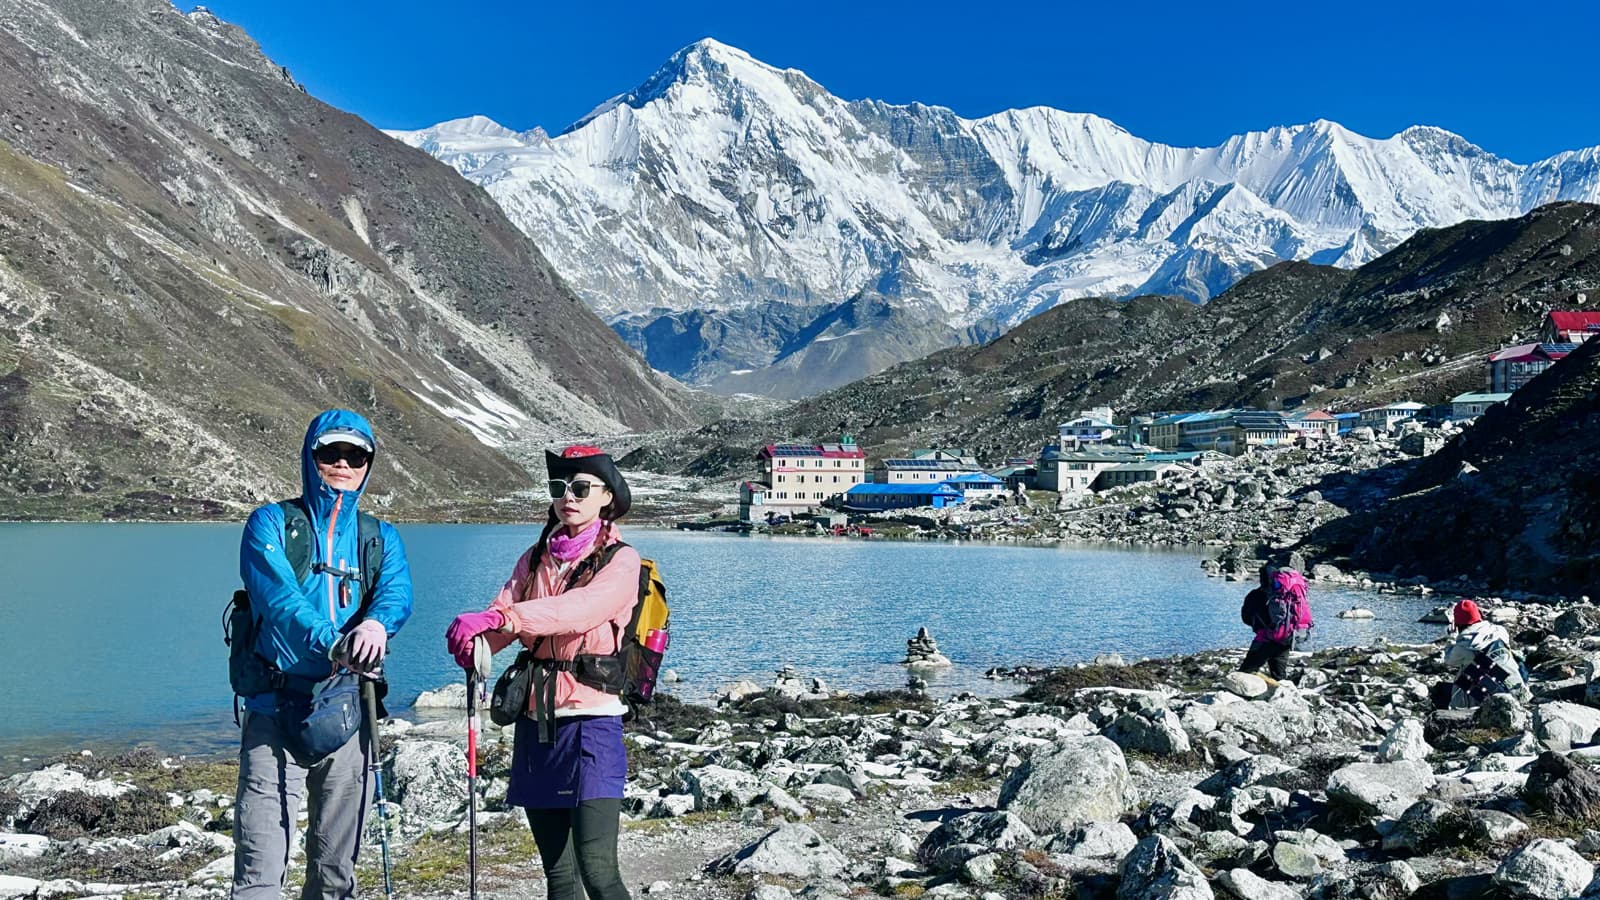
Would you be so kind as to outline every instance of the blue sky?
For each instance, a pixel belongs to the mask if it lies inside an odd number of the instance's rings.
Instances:
[[[1383,138],[1414,123],[1442,126],[1506,158],[1525,163],[1564,150],[1600,144],[1600,92],[1594,91],[1593,51],[1600,34],[1600,9],[1567,0],[1520,4],[1397,0],[1335,4],[1194,2],[1034,3],[809,1],[801,5],[748,2],[550,3],[543,0],[447,3],[407,0],[210,0],[211,10],[246,29],[315,96],[384,128],[417,128],[450,118],[483,113],[512,128],[559,131],[603,100],[638,85],[676,49],[709,35],[774,65],[801,69],[837,96],[947,105],[966,117],[1034,104],[1103,115],[1143,138],[1179,145],[1211,145],[1242,131],[1328,118],[1364,134]]]

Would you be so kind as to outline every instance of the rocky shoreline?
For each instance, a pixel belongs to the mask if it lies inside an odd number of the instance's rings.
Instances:
[[[788,671],[767,689],[749,682],[729,687],[716,707],[683,705],[666,696],[627,733],[631,770],[622,843],[625,877],[637,896],[777,899],[794,896],[1207,898],[1220,894],[1246,900],[1423,896],[1568,898],[1586,895],[1600,851],[1600,775],[1588,767],[1600,754],[1600,608],[1504,604],[1489,611],[1519,636],[1535,683],[1532,704],[1497,697],[1476,712],[1431,712],[1427,687],[1443,677],[1439,644],[1331,649],[1296,658],[1284,685],[1234,673],[1240,650],[1126,664],[1110,655],[1090,665],[1031,671],[1015,698],[933,700],[911,691],[844,695]],[[0,782],[0,898],[222,897],[231,868],[231,763],[195,763],[138,751],[116,758],[70,757]],[[463,726],[454,720],[420,724],[391,719],[382,727],[400,896],[449,897],[465,888]],[[544,896],[526,825],[503,804],[511,736],[491,729],[483,754],[485,796],[480,817],[483,890],[490,897]],[[361,868],[365,885],[377,884],[376,816]]]

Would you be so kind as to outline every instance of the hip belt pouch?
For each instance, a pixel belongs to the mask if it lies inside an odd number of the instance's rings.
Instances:
[[[533,656],[531,650],[525,649],[519,653],[512,665],[504,670],[494,686],[489,707],[489,716],[494,723],[503,727],[512,725],[527,712],[533,676]]]
[[[362,711],[359,676],[345,672],[316,683],[310,695],[279,691],[279,714],[281,728],[287,739],[288,749],[303,761],[313,763],[322,759],[336,751],[357,734],[362,720]]]

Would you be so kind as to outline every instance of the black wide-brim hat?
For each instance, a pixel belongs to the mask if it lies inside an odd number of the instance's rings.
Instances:
[[[570,480],[573,475],[587,474],[597,478],[609,488],[613,496],[612,500],[601,512],[602,517],[609,520],[616,520],[625,516],[631,507],[631,493],[625,479],[616,466],[610,455],[603,453],[574,457],[565,457],[547,450],[545,454],[548,478]]]

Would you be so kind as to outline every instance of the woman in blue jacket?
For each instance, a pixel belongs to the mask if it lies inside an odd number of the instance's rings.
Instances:
[[[295,500],[261,506],[251,514],[244,531],[239,564],[254,624],[254,652],[270,674],[271,688],[245,696],[235,826],[234,900],[277,900],[282,894],[301,799],[309,795],[306,878],[301,898],[349,898],[355,895],[355,866],[369,798],[366,753],[370,745],[355,732],[334,748],[313,749],[297,730],[310,710],[312,696],[359,673],[376,673],[386,654],[388,641],[412,614],[412,588],[403,543],[394,527],[360,515],[357,506],[371,471],[376,444],[370,425],[361,415],[345,410],[329,410],[315,417],[305,435],[301,457],[303,494]]]

